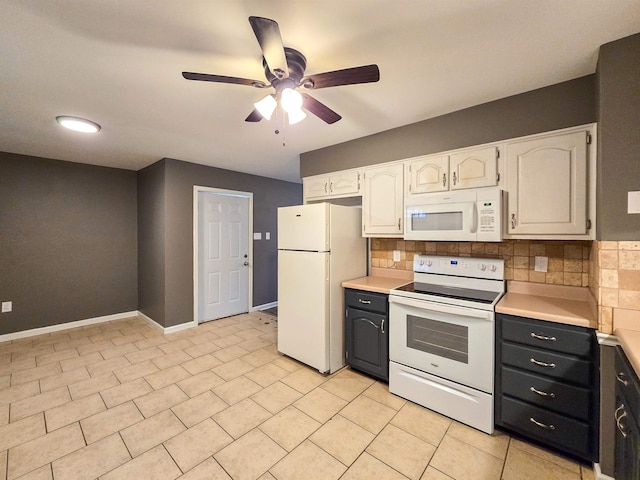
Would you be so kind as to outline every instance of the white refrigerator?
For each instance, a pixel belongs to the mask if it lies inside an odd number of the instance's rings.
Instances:
[[[323,373],[331,373],[344,366],[344,295],[340,282],[366,275],[366,241],[362,236],[361,222],[362,212],[360,208],[321,203],[278,208],[278,351],[317,369]]]

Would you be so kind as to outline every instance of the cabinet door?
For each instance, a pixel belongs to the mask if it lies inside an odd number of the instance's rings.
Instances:
[[[449,186],[448,170],[449,170],[449,155],[436,155],[438,156],[419,157],[406,161],[408,180],[408,194],[435,192],[444,191],[448,190]]]
[[[347,171],[329,175],[329,192],[332,196],[337,195],[358,194],[360,191],[360,171]]]
[[[346,362],[353,367],[385,380],[388,380],[388,341],[386,316],[351,308],[347,310],[346,327]]]
[[[374,236],[401,237],[403,232],[403,164],[398,164],[364,169],[363,221],[363,229],[365,236]]]
[[[574,133],[551,136],[528,141],[509,143],[506,147],[508,178],[508,234],[587,234],[587,131]]]
[[[329,177],[326,175],[322,175],[320,176],[307,177],[303,178],[303,182],[304,198],[307,199],[312,198],[323,197],[329,195]]]
[[[498,151],[497,147],[493,146],[472,150],[468,150],[463,152],[452,154],[449,161],[450,188],[451,190],[492,186],[497,185],[497,165]]]
[[[616,480],[638,480],[640,477],[640,467],[639,463],[640,453],[637,448],[640,448],[637,426],[633,418],[627,410],[628,406],[624,397],[617,396],[614,423],[615,421],[615,456],[614,471]]]

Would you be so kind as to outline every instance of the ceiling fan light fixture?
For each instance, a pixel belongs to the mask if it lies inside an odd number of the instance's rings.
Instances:
[[[268,95],[258,102],[254,103],[254,106],[258,111],[266,120],[270,120],[271,117],[277,106],[277,102],[273,95]]]
[[[92,121],[77,117],[69,116],[57,116],[56,121],[62,126],[69,129],[80,132],[85,133],[96,133],[102,129],[100,125]]]
[[[290,125],[296,124],[303,120],[307,116],[305,112],[300,108],[299,108],[288,111],[287,113]]]
[[[295,90],[288,88],[284,88],[281,93],[281,101],[282,107],[285,112],[290,113],[296,110],[301,111],[303,100],[301,94]]]

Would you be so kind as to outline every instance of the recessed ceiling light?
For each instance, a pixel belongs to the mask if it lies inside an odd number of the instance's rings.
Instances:
[[[80,132],[87,133],[97,133],[101,129],[100,125],[96,123],[82,118],[70,116],[57,116],[56,121],[62,126],[69,129]]]

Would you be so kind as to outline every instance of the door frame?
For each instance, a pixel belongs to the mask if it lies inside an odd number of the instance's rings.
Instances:
[[[199,324],[199,320],[198,316],[199,306],[199,246],[198,238],[199,234],[199,215],[198,198],[200,193],[205,193],[221,195],[228,195],[241,196],[249,199],[248,225],[248,258],[249,264],[247,297],[248,312],[252,311],[253,281],[253,193],[226,189],[194,185],[193,190],[193,296],[194,300],[193,309],[193,319],[192,323],[194,327]]]

